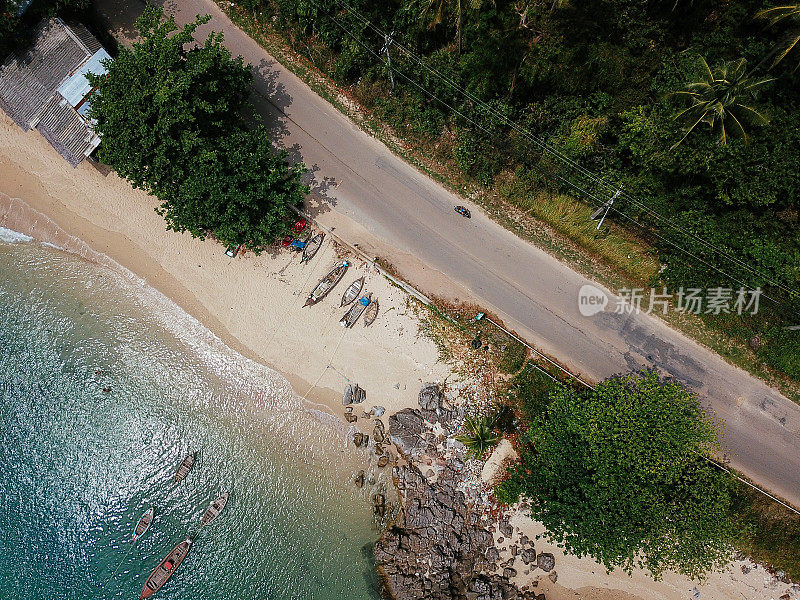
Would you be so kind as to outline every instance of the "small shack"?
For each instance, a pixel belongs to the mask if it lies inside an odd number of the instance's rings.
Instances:
[[[24,130],[36,128],[61,155],[74,167],[95,150],[101,139],[93,130],[91,120],[87,117],[88,101],[93,91],[86,78],[87,73],[102,75],[107,71],[102,62],[111,58],[100,43],[81,23],[65,23],[59,17],[41,22],[35,33],[31,47],[13,52],[0,67],[0,107]]]

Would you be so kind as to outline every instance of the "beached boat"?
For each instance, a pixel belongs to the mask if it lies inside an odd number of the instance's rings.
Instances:
[[[352,327],[370,303],[371,293],[368,293],[359,300],[359,301],[350,308],[340,321],[340,323],[343,327],[350,328]]]
[[[345,389],[342,400],[343,405],[349,405],[353,403],[353,393],[354,389],[352,384],[348,383]]]
[[[182,481],[187,476],[194,464],[196,459],[196,452],[191,452],[185,457],[175,473],[175,481],[178,482]]]
[[[310,306],[315,304],[324,298],[343,277],[346,271],[349,266],[349,262],[345,260],[329,272],[316,286],[309,295],[304,306]]]
[[[307,262],[312,259],[320,248],[324,239],[325,233],[319,232],[309,240],[304,249],[301,262]]]
[[[143,536],[149,528],[152,523],[154,515],[154,507],[150,507],[141,517],[134,530],[134,534],[130,542],[133,543]]]
[[[207,525],[216,519],[225,507],[228,501],[229,496],[229,492],[225,492],[219,497],[211,502],[208,507],[201,520],[203,526]]]
[[[379,307],[377,298],[370,302],[366,309],[364,313],[364,326],[367,327],[373,323],[377,317]]]
[[[365,277],[361,277],[350,284],[345,291],[342,297],[340,307],[346,306],[354,301],[358,296],[362,289],[364,282]]]
[[[161,588],[174,573],[187,556],[193,542],[193,537],[188,537],[175,547],[152,572],[145,582],[140,596],[140,600],[150,597]]]

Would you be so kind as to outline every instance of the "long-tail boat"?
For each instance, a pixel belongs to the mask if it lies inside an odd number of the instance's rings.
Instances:
[[[309,295],[304,306],[310,306],[315,304],[324,298],[343,277],[349,265],[348,261],[344,260],[327,274],[316,286]]]
[[[184,458],[177,470],[174,478],[176,482],[182,481],[188,474],[195,463],[196,457],[196,452],[191,452]]]
[[[354,301],[358,296],[363,286],[365,277],[361,277],[350,284],[346,289],[342,297],[340,307],[346,306]]]
[[[172,576],[188,554],[193,542],[193,537],[188,537],[176,546],[162,561],[152,572],[145,582],[140,596],[140,600],[150,597],[160,589]]]
[[[131,544],[135,543],[138,539],[144,535],[151,525],[154,517],[154,507],[151,507],[142,515],[135,528],[133,537],[130,541]]]
[[[229,492],[225,492],[219,497],[210,503],[201,520],[203,526],[209,525],[213,521],[216,519],[225,507],[228,501],[229,496]]]
[[[377,298],[370,302],[366,309],[364,313],[364,326],[367,327],[373,323],[377,317],[379,307]]]
[[[371,293],[368,293],[359,300],[359,301],[350,308],[340,321],[340,324],[344,327],[351,328],[365,310],[369,304],[371,299]]]
[[[324,239],[325,233],[319,232],[310,239],[304,248],[301,262],[309,262],[313,258],[320,248]]]

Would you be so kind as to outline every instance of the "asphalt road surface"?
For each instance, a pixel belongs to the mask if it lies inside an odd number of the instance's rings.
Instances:
[[[590,317],[579,314],[578,291],[588,281],[569,267],[489,220],[478,208],[461,199],[397,157],[315,93],[232,24],[212,1],[181,0],[164,4],[182,24],[201,14],[212,14],[212,21],[199,32],[223,31],[228,48],[254,66],[254,104],[282,146],[312,169],[309,176],[318,205],[318,220],[335,227],[351,241],[398,262],[407,277],[426,292],[447,290],[454,296],[470,297],[498,314],[510,328],[578,374],[593,380],[650,366],[685,383],[697,393],[716,418],[724,422],[723,441],[730,464],[762,486],[800,507],[800,407],[758,380],[647,314],[617,314],[612,311],[616,301],[611,297],[608,309]],[[132,21],[144,6],[139,0],[101,1],[100,6],[117,38],[130,41]],[[469,205],[473,217],[468,220],[453,211],[456,204]]]

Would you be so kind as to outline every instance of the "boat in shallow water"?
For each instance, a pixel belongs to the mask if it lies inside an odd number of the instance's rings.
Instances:
[[[193,542],[193,537],[188,537],[176,546],[162,561],[152,572],[145,582],[140,596],[140,600],[151,596],[160,589],[170,578],[181,564],[188,554]]]
[[[210,503],[201,520],[203,526],[208,525],[218,517],[225,507],[228,501],[229,496],[229,492],[225,492],[219,497]]]
[[[175,481],[179,482],[186,478],[186,477],[195,463],[196,457],[196,452],[191,452],[185,457],[175,473]]]
[[[309,295],[304,306],[310,306],[315,304],[324,298],[343,277],[349,265],[349,261],[345,260],[329,272],[316,286]]]
[[[348,383],[345,389],[342,400],[342,404],[346,406],[353,403],[354,389],[353,384]]]
[[[154,507],[150,507],[141,517],[134,530],[134,534],[130,542],[134,543],[146,533],[152,523],[154,515]]]

